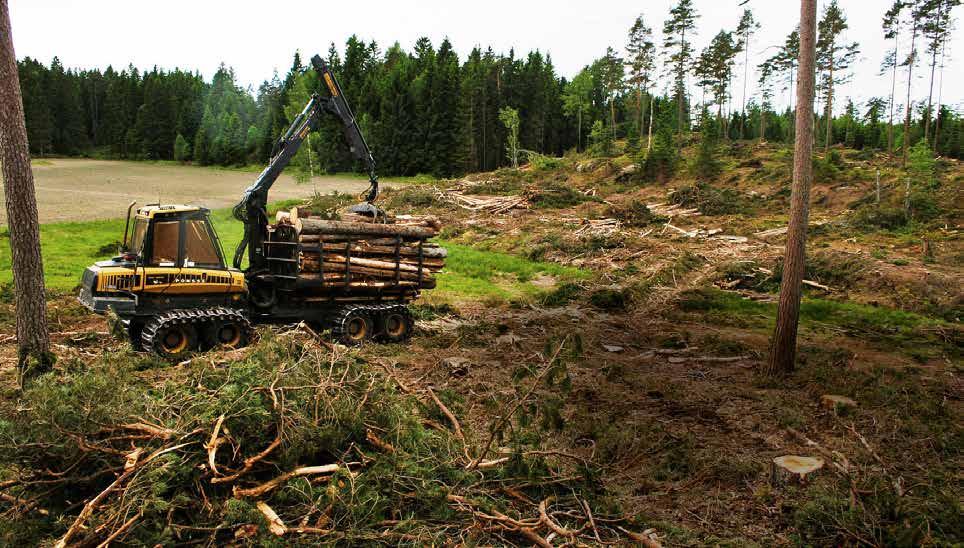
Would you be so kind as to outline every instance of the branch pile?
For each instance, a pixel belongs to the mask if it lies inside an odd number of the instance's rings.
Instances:
[[[472,545],[614,541],[635,536],[618,516],[594,515],[580,487],[599,488],[574,465],[542,452],[516,453],[509,459],[467,461],[466,440],[428,417],[443,400],[406,394],[393,376],[335,348],[324,347],[304,326],[289,331],[265,334],[257,345],[233,353],[211,354],[175,368],[149,369],[152,362],[115,352],[90,365],[79,364],[40,379],[23,393],[21,404],[0,426],[0,509],[3,513],[0,541],[6,545],[94,546],[98,545],[247,544],[442,544],[453,539]],[[459,424],[454,412],[447,411],[454,425]]]

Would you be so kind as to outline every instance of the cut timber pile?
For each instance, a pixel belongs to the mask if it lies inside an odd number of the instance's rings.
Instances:
[[[654,203],[656,204],[647,204],[647,208],[653,213],[660,216],[669,217],[683,217],[700,216],[701,214],[697,208],[683,208],[677,204]]]
[[[434,288],[436,284],[435,275],[445,266],[446,250],[428,239],[436,236],[441,225],[435,216],[391,215],[374,219],[370,216],[354,213],[343,213],[340,220],[330,220],[315,216],[307,208],[297,208],[291,211],[278,213],[278,224],[292,225],[298,247],[298,284],[304,288],[316,288],[319,297],[330,296],[333,289],[361,296],[371,294],[397,297],[401,299],[413,298],[419,290]]]
[[[526,198],[519,196],[476,196],[463,194],[461,190],[457,189],[450,189],[444,192],[438,191],[439,197],[444,200],[455,204],[465,209],[490,213],[497,214],[505,213],[513,209],[530,209],[530,204]]]

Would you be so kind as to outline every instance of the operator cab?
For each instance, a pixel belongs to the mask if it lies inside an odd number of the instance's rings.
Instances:
[[[227,269],[219,240],[210,222],[208,209],[195,206],[181,205],[150,205],[137,209],[130,232],[130,241],[126,242],[120,256],[113,260],[117,262],[134,262],[142,266],[215,269]]]

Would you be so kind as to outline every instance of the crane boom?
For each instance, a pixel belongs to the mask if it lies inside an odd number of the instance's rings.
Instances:
[[[352,156],[364,163],[369,175],[370,186],[365,195],[365,203],[355,207],[368,212],[377,213],[377,208],[372,204],[378,195],[378,183],[373,156],[336,79],[330,68],[319,55],[315,55],[310,62],[329,91],[329,98],[313,94],[304,108],[295,118],[288,129],[276,143],[268,164],[252,185],[245,190],[241,200],[233,209],[233,216],[244,223],[244,237],[236,249],[233,261],[234,268],[240,268],[245,248],[248,248],[249,270],[256,271],[265,268],[263,244],[266,236],[268,221],[267,214],[268,192],[282,172],[298,151],[310,131],[318,129],[322,113],[332,114],[341,120]]]

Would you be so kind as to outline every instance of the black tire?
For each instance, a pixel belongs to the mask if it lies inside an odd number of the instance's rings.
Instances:
[[[142,334],[142,347],[152,351],[165,358],[173,360],[183,359],[198,349],[198,338],[195,326],[186,322],[168,321],[170,322],[162,322],[155,326],[146,326]],[[148,331],[152,331],[149,338]]]
[[[404,306],[393,306],[379,314],[379,340],[388,343],[401,343],[411,338],[414,328],[414,320],[408,308]]]
[[[212,322],[205,326],[205,346],[209,348],[240,348],[248,345],[251,339],[252,329],[249,321],[239,315],[235,318],[229,318],[219,319]]]
[[[144,325],[143,321],[133,319],[128,323],[127,330],[129,340],[133,350],[136,352],[140,352],[145,350],[142,343],[142,334],[144,329]]]
[[[361,307],[348,307],[344,309],[334,318],[332,328],[332,335],[335,340],[347,346],[356,346],[371,340],[375,332],[375,326],[371,316],[368,311]]]

